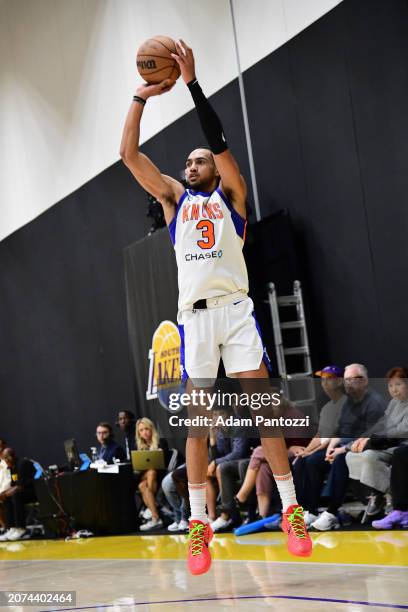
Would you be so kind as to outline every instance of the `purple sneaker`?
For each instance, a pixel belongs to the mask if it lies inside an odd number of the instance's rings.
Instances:
[[[395,527],[408,527],[408,511],[403,512],[398,510],[393,510],[390,514],[386,515],[383,519],[374,521],[370,524],[376,529],[391,529]]]
[[[401,526],[404,528],[408,528],[408,511],[401,511],[402,516],[401,519]]]

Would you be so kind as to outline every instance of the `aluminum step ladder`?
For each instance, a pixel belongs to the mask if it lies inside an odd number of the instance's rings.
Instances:
[[[298,407],[304,406],[315,405],[316,397],[306,323],[301,285],[299,281],[295,280],[293,286],[293,295],[278,296],[274,282],[268,283],[268,300],[272,319],[276,354],[279,374],[282,379],[284,395]],[[299,330],[299,343],[293,347],[285,347],[284,338],[286,330]],[[302,365],[300,371],[289,372],[286,358],[290,356],[298,356]],[[288,321],[281,321],[280,309],[291,307],[296,314],[296,319]]]

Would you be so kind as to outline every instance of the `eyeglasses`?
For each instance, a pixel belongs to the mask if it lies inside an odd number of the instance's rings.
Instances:
[[[346,383],[354,382],[360,380],[365,379],[365,377],[363,376],[357,376],[353,377],[345,378],[344,381]]]
[[[98,430],[97,429],[96,434],[107,434],[110,432],[107,430]]]

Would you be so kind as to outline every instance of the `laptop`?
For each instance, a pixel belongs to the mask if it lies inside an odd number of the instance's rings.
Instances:
[[[155,469],[160,470],[165,469],[164,458],[164,454],[162,448],[157,450],[135,450],[131,451],[131,456],[132,466],[134,471],[143,471],[149,469]]]

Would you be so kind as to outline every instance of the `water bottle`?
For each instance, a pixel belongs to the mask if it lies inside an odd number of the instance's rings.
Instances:
[[[97,449],[96,447],[92,447],[90,448],[91,452],[92,463],[94,463],[96,462],[98,457],[97,454]]]

